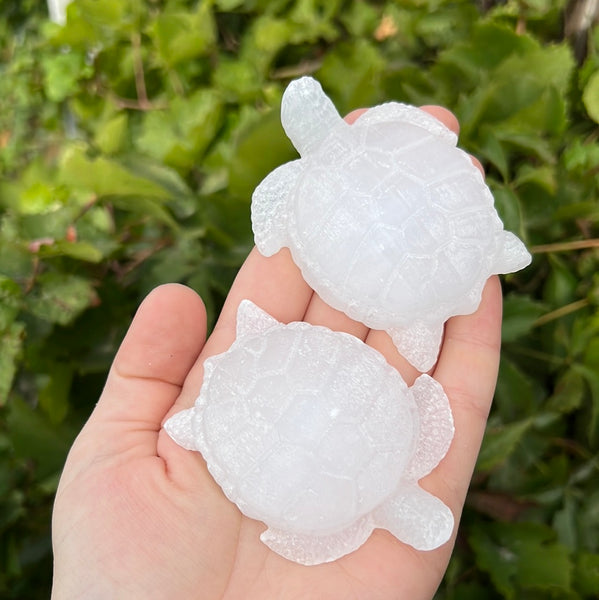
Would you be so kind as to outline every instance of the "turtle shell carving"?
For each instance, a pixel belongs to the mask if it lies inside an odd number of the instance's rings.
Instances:
[[[351,335],[299,322],[283,325],[246,299],[238,309],[236,340],[227,352],[205,360],[204,382],[194,407],[172,416],[163,427],[180,446],[201,452],[216,482],[245,515],[264,522],[268,527],[260,538],[274,551],[297,563],[314,564],[331,561],[360,547],[376,527],[386,528],[399,539],[421,550],[434,549],[449,539],[454,525],[452,513],[441,501],[418,486],[418,480],[430,472],[445,455],[455,431],[448,400],[441,386],[428,375],[421,375],[411,388],[377,351]]]
[[[505,229],[494,207],[494,197],[468,155],[456,146],[457,136],[434,117],[415,107],[392,102],[369,109],[351,125],[345,123],[316,80],[306,77],[292,82],[284,93],[281,110],[282,126],[302,157],[273,170],[257,187],[252,197],[252,223],[257,249],[267,257],[287,246],[307,283],[330,305],[372,328],[388,331],[399,351],[422,372],[431,368],[436,360],[445,321],[451,316],[472,313],[478,308],[484,284],[490,275],[517,271],[530,264],[531,257],[520,239]]]

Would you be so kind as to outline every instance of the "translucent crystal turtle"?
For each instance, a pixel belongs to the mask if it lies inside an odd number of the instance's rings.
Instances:
[[[430,472],[444,456],[453,438],[453,422],[448,400],[440,384],[427,375],[421,375],[410,388],[382,355],[354,336],[299,322],[283,325],[247,300],[240,304],[237,319],[237,338],[228,351],[204,361],[204,382],[194,407],[177,413],[163,425],[168,434],[183,447],[201,452],[214,479],[244,514],[269,526],[260,539],[274,551],[291,560],[308,565],[331,561],[360,547],[376,527],[385,528],[398,538],[420,550],[434,549],[449,539],[453,528],[453,515],[446,505],[418,485],[418,480]]]
[[[281,111],[282,126],[302,157],[277,168],[260,183],[252,197],[252,222],[256,246],[267,257],[288,246],[306,281],[328,304],[375,329],[387,330],[401,353],[421,371],[429,370],[436,360],[445,321],[452,316],[476,311],[486,279],[493,274],[513,272],[527,266],[532,258],[521,241],[505,229],[494,207],[494,199],[481,174],[464,151],[456,147],[457,136],[434,117],[415,107],[392,102],[369,109],[351,125],[345,123],[316,80],[305,77],[290,83],[283,97]]]

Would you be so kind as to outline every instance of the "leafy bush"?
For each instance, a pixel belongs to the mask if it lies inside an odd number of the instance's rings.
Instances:
[[[43,2],[5,2],[0,9],[0,38],[8,40],[0,51],[0,333],[3,348],[0,357],[0,592],[6,598],[47,598],[51,568],[49,522],[52,498],[68,447],[97,399],[110,361],[139,301],[153,286],[166,281],[182,281],[203,294],[213,320],[235,273],[252,244],[248,203],[253,188],[270,169],[295,155],[279,124],[278,106],[288,79],[307,73],[317,76],[342,112],[392,99],[418,104],[444,104],[455,112],[462,123],[461,145],[483,161],[503,222],[525,240],[536,257],[531,268],[505,279],[504,348],[495,405],[460,529],[462,533],[438,598],[592,598],[599,588],[599,281],[598,220],[599,29],[563,35],[566,0],[513,0],[475,3],[464,0],[273,0],[75,0],[69,7],[66,27],[47,22]]]

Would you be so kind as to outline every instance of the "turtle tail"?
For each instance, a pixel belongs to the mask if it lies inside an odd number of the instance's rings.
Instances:
[[[521,240],[511,232],[502,230],[499,235],[499,253],[496,266],[494,273],[501,274],[513,273],[526,267],[531,263],[532,257]]]

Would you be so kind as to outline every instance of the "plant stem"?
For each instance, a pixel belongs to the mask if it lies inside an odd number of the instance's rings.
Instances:
[[[131,35],[131,40],[133,48],[133,53],[134,69],[135,83],[139,106],[143,108],[148,108],[150,105],[147,94],[142,57],[141,54],[141,37],[139,33],[135,33]]]
[[[588,299],[582,299],[561,307],[540,317],[534,322],[533,327],[536,327],[544,325],[552,321],[577,311],[589,305]]]
[[[592,239],[545,244],[534,246],[530,248],[530,252],[534,254],[557,252],[564,252],[599,247],[599,239],[596,238]]]

